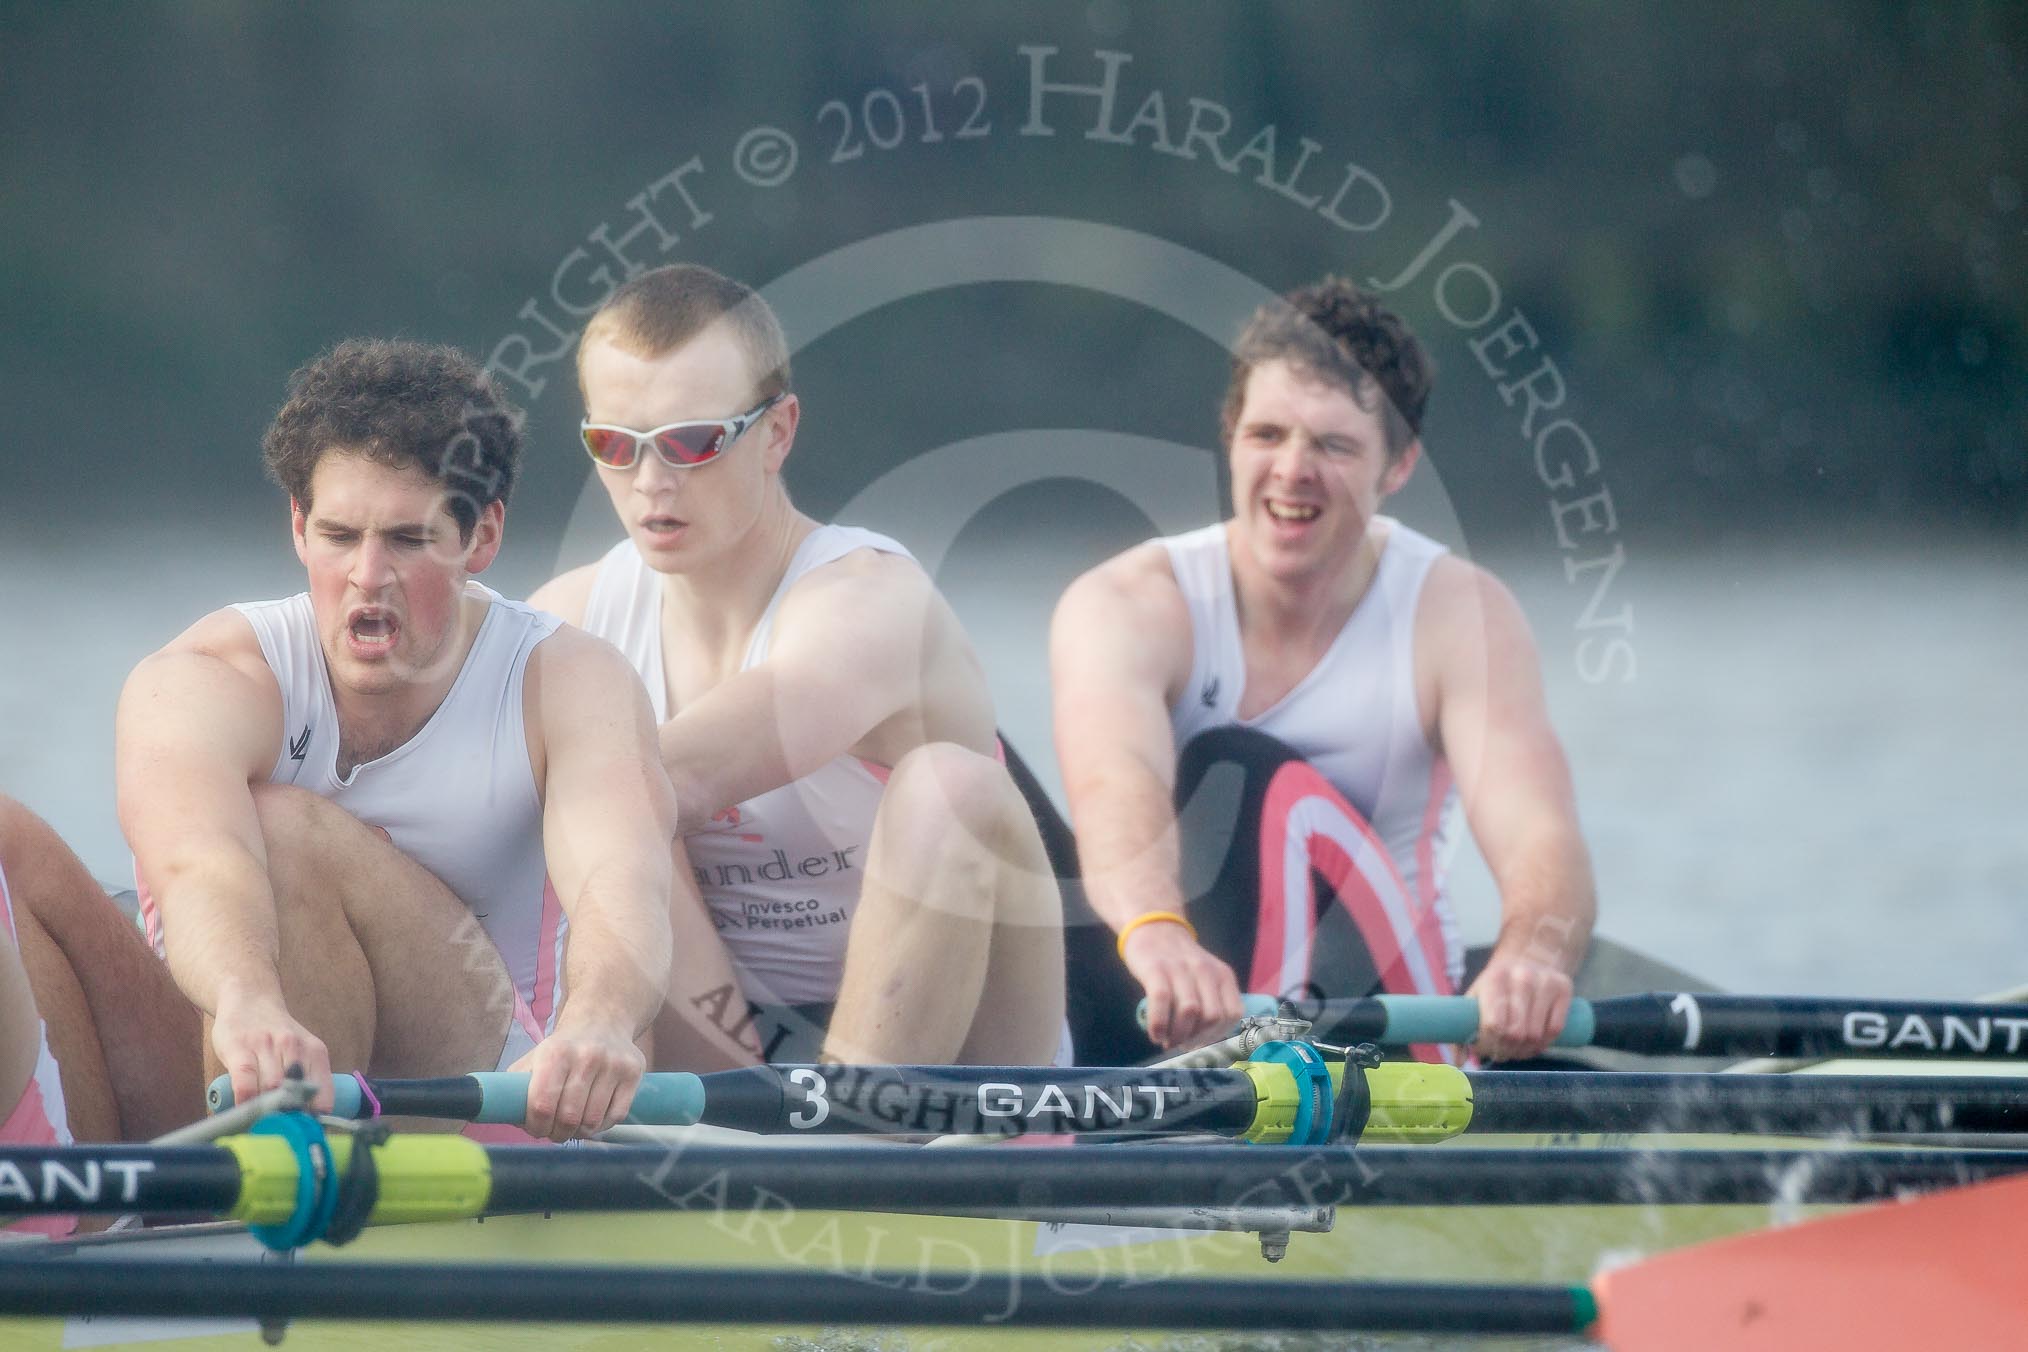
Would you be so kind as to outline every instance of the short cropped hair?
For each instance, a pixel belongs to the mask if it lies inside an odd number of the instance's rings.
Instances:
[[[480,514],[492,502],[508,502],[521,458],[523,415],[471,358],[451,347],[400,340],[365,339],[342,342],[298,369],[291,377],[288,397],[265,434],[262,453],[268,472],[303,510],[309,510],[314,469],[327,452],[350,453],[396,469],[416,468],[445,486],[447,503],[463,538],[468,540]]]
[[[1347,388],[1362,408],[1373,411],[1378,397],[1388,456],[1398,456],[1418,436],[1435,372],[1430,356],[1401,319],[1347,279],[1330,276],[1263,305],[1251,318],[1233,348],[1232,373],[1221,412],[1222,440],[1231,445],[1250,375],[1260,364],[1283,359],[1306,376],[1329,380]]]
[[[607,339],[644,357],[659,358],[692,340],[722,318],[747,358],[749,370],[755,378],[757,401],[790,391],[790,357],[782,327],[771,307],[751,288],[699,264],[668,265],[644,273],[620,286],[589,320],[579,340],[580,384],[584,350],[596,339]]]

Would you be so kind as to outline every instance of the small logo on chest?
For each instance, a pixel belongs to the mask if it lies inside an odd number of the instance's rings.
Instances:
[[[760,843],[764,838],[759,834],[741,828],[746,825],[741,809],[737,804],[722,809],[712,815],[711,824],[705,831],[720,834],[731,834],[748,843]]]
[[[1200,693],[1200,702],[1206,708],[1216,708],[1221,686],[1220,678],[1214,676],[1202,686]]]
[[[312,733],[312,726],[306,723],[300,734],[289,741],[289,753],[292,760],[302,762],[305,758]]]

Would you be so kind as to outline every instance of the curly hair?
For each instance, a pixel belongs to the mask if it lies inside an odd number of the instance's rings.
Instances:
[[[321,458],[331,450],[359,455],[390,468],[417,468],[446,488],[446,504],[466,540],[487,505],[508,502],[519,467],[524,417],[471,358],[451,347],[400,340],[349,340],[335,346],[293,372],[287,398],[263,438],[263,460],[270,475],[305,511],[310,507],[313,474]]]
[[[1222,441],[1230,446],[1252,370],[1268,362],[1282,359],[1306,374],[1344,385],[1362,408],[1372,412],[1378,395],[1389,458],[1398,455],[1418,436],[1435,372],[1430,356],[1401,319],[1347,279],[1331,275],[1263,305],[1250,319],[1234,346],[1231,377],[1221,411]]]

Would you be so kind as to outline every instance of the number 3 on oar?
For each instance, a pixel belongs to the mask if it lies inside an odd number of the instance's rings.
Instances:
[[[830,1116],[830,1104],[826,1091],[826,1082],[816,1070],[809,1068],[798,1068],[788,1072],[787,1079],[805,1091],[808,1101],[807,1106],[791,1112],[787,1119],[790,1126],[802,1130],[814,1129]]]

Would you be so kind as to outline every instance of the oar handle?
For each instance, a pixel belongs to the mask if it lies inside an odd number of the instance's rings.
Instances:
[[[1465,1043],[1478,1036],[1479,1010],[1477,999],[1467,996],[1382,995],[1374,998],[1385,1012],[1384,1041],[1392,1045],[1427,1043]],[[1595,1030],[1594,1012],[1590,1002],[1582,998],[1572,998],[1563,1029],[1552,1045],[1567,1047],[1587,1046],[1593,1042]]]
[[[1364,1000],[1330,1002],[1321,1010],[1305,1011],[1300,1001],[1295,1005],[1299,1018],[1319,1013],[1328,1023],[1349,1025],[1343,1035],[1394,1046],[1424,1043],[1468,1043],[1477,1036],[1479,1013],[1477,999],[1467,996],[1384,995]],[[1573,999],[1563,1030],[1553,1045],[1568,1047],[1591,1045],[1595,1032],[1594,1010],[1588,1000]],[[1271,995],[1249,994],[1242,997],[1243,1013],[1249,1017],[1269,1017],[1278,1013],[1283,1001]],[[1137,1023],[1145,1030],[1148,1022],[1148,1002],[1144,997],[1137,1006]],[[1353,1011],[1366,1017],[1356,1020],[1345,1012]]]
[[[381,1114],[431,1116],[485,1124],[518,1125],[526,1120],[529,1076],[526,1072],[479,1072],[465,1076],[431,1080],[385,1082],[379,1085]],[[705,1087],[699,1076],[685,1072],[644,1074],[637,1089],[627,1122],[666,1126],[696,1124],[705,1110]],[[359,1120],[377,1115],[357,1076],[335,1076],[333,1116]],[[206,1102],[213,1113],[232,1108],[234,1096],[229,1076],[221,1075],[210,1084]]]
[[[706,1090],[700,1075],[686,1072],[653,1072],[642,1075],[626,1121],[631,1124],[665,1126],[686,1126],[698,1124],[705,1112]],[[526,1072],[478,1072],[467,1077],[478,1083],[481,1096],[480,1112],[472,1121],[493,1124],[520,1124],[527,1118],[527,1096],[530,1077]]]
[[[335,1076],[333,1087],[334,1104],[330,1115],[345,1119],[361,1119],[372,1115],[365,1105],[358,1079],[352,1075]],[[237,1106],[230,1075],[220,1074],[209,1084],[206,1094],[207,1111],[215,1116]]]

